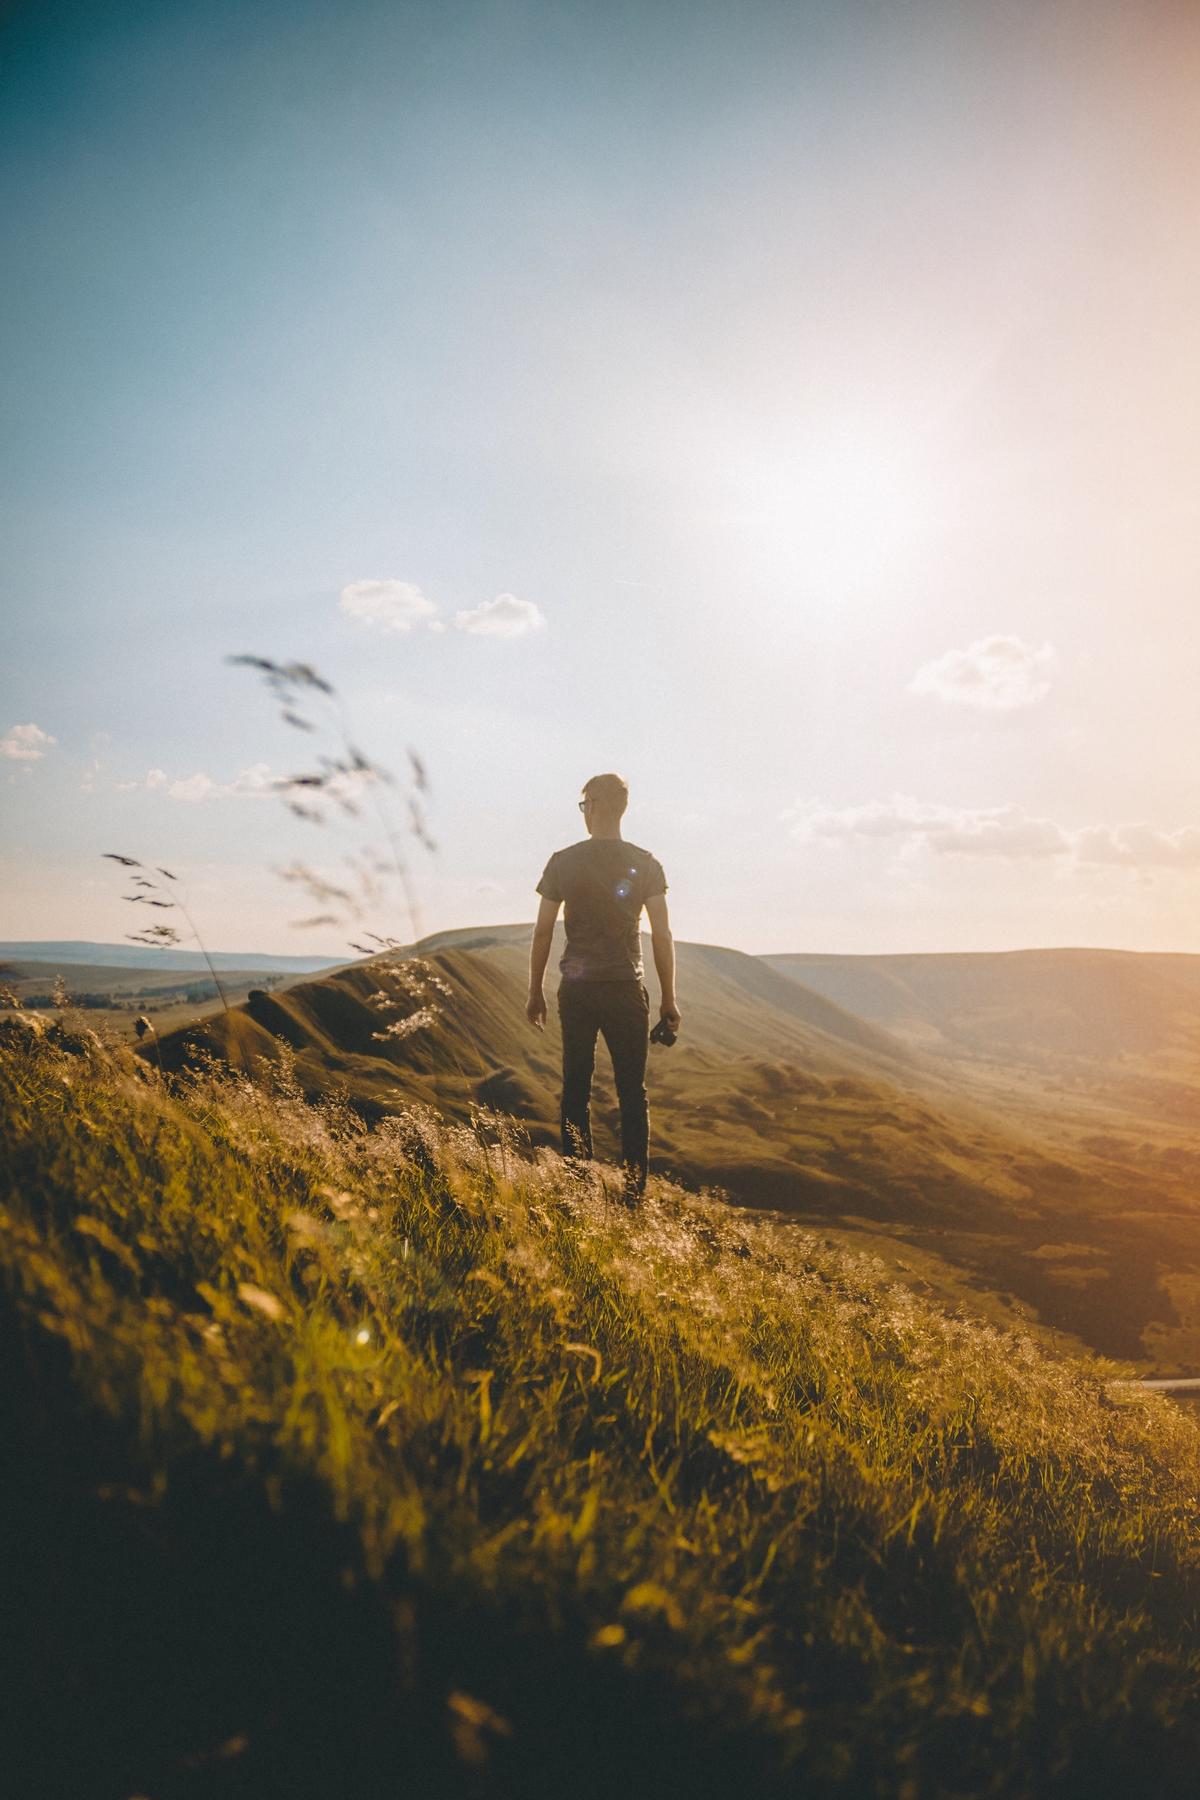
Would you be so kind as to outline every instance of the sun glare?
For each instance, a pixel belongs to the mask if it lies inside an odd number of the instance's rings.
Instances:
[[[725,478],[734,503],[723,515],[723,523],[740,533],[771,573],[791,579],[810,579],[830,588],[854,590],[885,577],[910,556],[915,543],[928,530],[934,512],[932,482],[917,452],[902,443],[863,430],[845,429],[813,436],[775,456],[750,458]]]

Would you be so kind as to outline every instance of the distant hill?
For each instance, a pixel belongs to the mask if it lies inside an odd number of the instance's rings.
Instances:
[[[920,1049],[990,1058],[1065,1056],[1110,1061],[1132,1057],[1189,1055],[1200,1061],[1200,955],[1140,953],[1089,949],[1053,949],[993,953],[843,956],[794,953],[760,958],[770,967]]]
[[[0,960],[68,965],[83,964],[92,966],[189,972],[208,970],[205,959],[199,952],[176,949],[160,951],[148,946],[70,940],[66,941],[0,941]],[[294,974],[311,973],[338,966],[339,960],[327,957],[273,955],[265,953],[212,952],[210,961],[218,971],[254,971]]]
[[[969,1065],[934,1056],[757,958],[716,946],[676,943],[684,1032],[673,1050],[653,1049],[650,1074],[654,1168],[868,1245],[917,1286],[996,1318],[1028,1315],[1082,1343],[1174,1373],[1200,1365],[1200,1220],[1194,1196],[1200,1169],[1200,1110],[1187,1119],[1116,1109],[1088,1093],[974,1080]],[[379,960],[351,965],[273,993],[257,992],[231,1014],[215,1014],[162,1038],[163,1061],[176,1067],[205,1047],[252,1073],[256,1058],[294,1057],[299,1083],[312,1096],[340,1088],[368,1121],[423,1101],[462,1121],[481,1105],[521,1120],[533,1144],[557,1143],[560,1051],[551,980],[548,1030],[539,1035],[524,1020],[529,927],[513,926],[438,934],[416,945],[452,991],[435,1026],[397,1042],[379,1037],[390,1016],[372,1004],[372,996],[402,993]],[[615,1154],[617,1112],[607,1057],[600,1049],[593,1114],[598,1154]]]

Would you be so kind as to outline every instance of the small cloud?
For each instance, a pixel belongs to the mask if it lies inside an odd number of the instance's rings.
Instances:
[[[1144,869],[1155,867],[1200,867],[1200,827],[1183,827],[1169,832],[1144,824],[1132,824],[1114,827],[1093,827],[1078,832],[1074,841],[1079,862],[1117,864]]]
[[[501,593],[491,600],[482,603],[474,609],[460,611],[455,615],[454,624],[457,629],[474,634],[505,638],[516,638],[544,628],[546,624],[545,616],[533,602],[520,599],[510,593]]]
[[[894,841],[905,847],[921,847],[935,854],[1018,860],[1068,858],[1077,866],[1106,864],[1126,867],[1144,875],[1155,868],[1200,869],[1200,827],[1188,826],[1169,831],[1142,823],[1074,828],[1030,814],[1013,803],[993,808],[956,808],[918,801],[898,793],[887,800],[836,809],[814,800],[797,802],[782,815],[794,836],[805,842]]]
[[[1070,852],[1070,836],[1054,821],[1033,817],[1016,805],[977,809],[956,808],[921,802],[898,793],[885,801],[871,802],[861,806],[835,809],[814,801],[799,802],[784,814],[794,835],[805,841],[819,840],[890,839],[923,844],[936,853],[981,856],[1028,857],[1053,857]]]
[[[280,779],[266,762],[259,762],[244,769],[236,776],[232,784],[224,791],[239,795],[262,796],[276,793]]]
[[[124,791],[142,784],[148,791],[164,793],[172,800],[193,804],[216,798],[233,797],[262,798],[276,793],[279,779],[267,763],[257,763],[244,769],[229,783],[218,782],[207,773],[199,771],[186,778],[172,779],[160,767],[149,770],[143,784],[118,782],[117,787]]]
[[[349,617],[361,623],[395,633],[406,633],[415,626],[434,618],[438,609],[414,583],[391,579],[357,581],[343,588],[339,596],[339,609]]]
[[[166,791],[169,797],[174,800],[192,803],[200,802],[209,797],[217,790],[217,785],[209,775],[199,772],[188,778],[168,783]]]
[[[941,657],[922,666],[907,686],[910,693],[934,697],[949,705],[987,712],[1009,712],[1024,709],[1044,699],[1050,691],[1049,675],[1057,656],[1049,642],[1037,649],[1015,636],[993,635],[973,643],[965,650],[951,649]]]
[[[29,762],[43,759],[47,747],[54,745],[58,740],[33,723],[13,725],[0,741],[0,755],[11,760]]]

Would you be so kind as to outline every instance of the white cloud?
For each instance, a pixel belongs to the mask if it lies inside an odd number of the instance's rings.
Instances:
[[[1200,827],[1183,827],[1169,833],[1141,823],[1116,827],[1094,827],[1077,832],[1075,840],[1076,854],[1082,863],[1113,863],[1145,869],[1151,867],[1200,867]]]
[[[420,625],[436,635],[447,632],[447,622],[438,616],[438,607],[413,583],[391,579],[357,581],[343,588],[339,597],[339,609],[357,622],[392,632],[405,633]],[[457,611],[453,620],[454,628],[471,634],[514,639],[545,628],[546,620],[538,605],[503,592],[473,608]]]
[[[146,775],[144,786],[148,791],[164,793],[172,800],[193,804],[216,798],[231,797],[263,797],[275,793],[278,778],[267,763],[258,763],[243,769],[230,783],[221,783],[201,770],[186,778],[172,779],[161,768],[152,768]],[[138,783],[117,783],[118,789],[127,790]]]
[[[1026,708],[1044,699],[1050,691],[1049,673],[1057,657],[1049,642],[1037,649],[1015,636],[993,635],[973,643],[965,650],[952,649],[920,668],[908,685],[908,692],[937,698],[949,705],[990,712],[1010,712]]]
[[[203,801],[218,790],[217,785],[210,776],[202,772],[198,772],[190,777],[173,781],[168,784],[166,790],[168,797],[174,800],[192,803]]]
[[[434,618],[439,608],[414,583],[391,579],[374,579],[351,583],[341,590],[338,603],[341,611],[358,622],[396,633],[406,633],[417,625]]]
[[[1136,869],[1200,867],[1200,828],[1188,826],[1170,832],[1144,824],[1070,828],[1011,804],[992,808],[957,808],[922,802],[901,793],[856,807],[832,808],[817,800],[799,801],[782,815],[794,836],[805,842],[891,841],[905,848],[922,847],[936,854],[1034,860],[1068,858],[1079,864],[1114,864]]]
[[[545,616],[533,602],[520,599],[510,593],[501,593],[493,599],[482,603],[473,609],[460,611],[455,615],[454,624],[456,628],[473,634],[506,638],[516,638],[544,628],[546,624]]]
[[[835,810],[815,801],[798,802],[784,814],[794,834],[804,841],[870,839],[923,843],[936,852],[957,854],[1046,857],[1068,853],[1071,844],[1067,835],[1054,821],[1035,818],[1013,805],[984,809],[962,809],[921,802],[909,796],[897,793],[888,800]]]
[[[33,723],[14,725],[0,741],[0,756],[17,761],[39,761],[45,754],[46,748],[55,744],[58,740]]]
[[[254,796],[274,794],[280,779],[266,762],[260,762],[242,769],[225,791],[234,794]]]

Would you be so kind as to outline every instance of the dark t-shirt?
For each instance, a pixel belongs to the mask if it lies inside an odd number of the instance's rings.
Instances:
[[[666,893],[667,885],[661,864],[648,851],[623,839],[588,838],[552,854],[535,891],[547,898],[563,902],[567,946],[559,965],[565,980],[641,980],[644,972],[639,924],[645,900]]]

